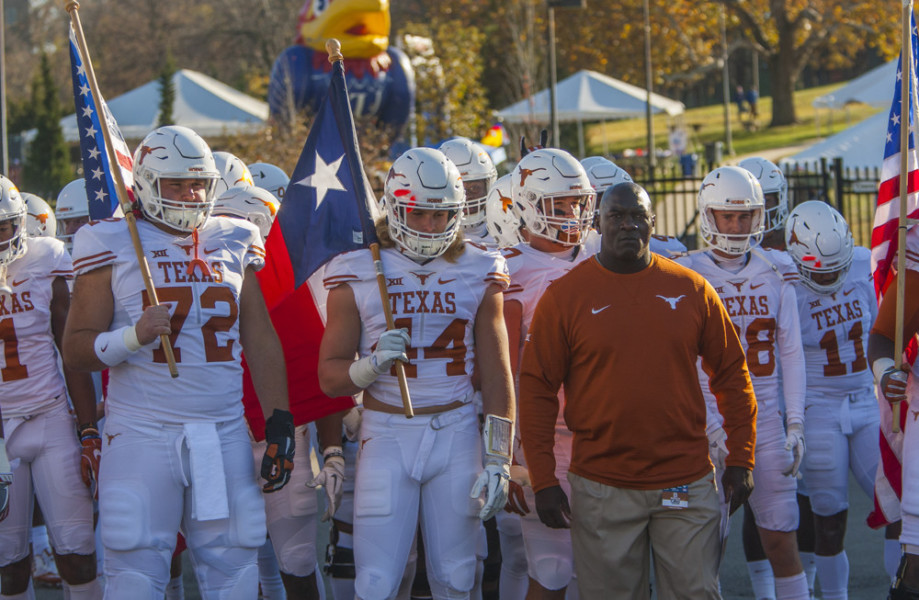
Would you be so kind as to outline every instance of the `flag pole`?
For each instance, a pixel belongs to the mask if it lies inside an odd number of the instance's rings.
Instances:
[[[64,7],[70,15],[72,26],[74,30],[88,81],[102,125],[101,129],[105,142],[107,155],[114,180],[119,202],[131,237],[141,274],[150,304],[156,306],[159,302],[142,246],[131,204],[129,199],[119,163],[116,156],[107,124],[100,93],[79,16],[79,1],[69,0]],[[160,337],[170,373],[173,378],[179,377],[172,346],[168,335],[164,334]]]
[[[899,186],[900,197],[898,231],[896,317],[894,358],[899,369],[903,366],[903,349],[905,294],[907,214],[908,182],[909,137],[910,133],[911,81],[914,75],[913,71],[910,27],[912,7],[912,0],[902,0],[901,82],[900,163]],[[895,402],[892,407],[892,431],[896,433],[900,432],[900,402]]]
[[[368,245],[373,261],[384,314],[388,331],[396,328],[393,316],[381,258],[381,250],[378,242],[373,242]],[[399,384],[404,412],[406,418],[413,418],[414,414],[405,372],[405,367],[402,361],[397,360],[394,364]],[[341,43],[336,39],[329,39],[326,43],[326,50],[329,56],[329,62],[336,68],[341,68],[344,75],[343,55],[341,53]]]

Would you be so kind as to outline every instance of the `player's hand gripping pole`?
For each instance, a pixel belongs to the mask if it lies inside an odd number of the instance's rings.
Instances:
[[[912,57],[910,27],[911,0],[902,0],[902,44],[901,48],[902,64],[901,89],[900,161],[899,188],[900,196],[899,211],[897,264],[897,281],[895,343],[894,359],[899,369],[903,365],[903,337],[905,296],[906,250],[908,182],[908,158],[910,127],[909,119],[911,98],[910,89],[910,82],[915,75],[912,71],[912,60],[906,57]],[[892,432],[896,433],[900,432],[900,402],[894,402],[892,406]]]
[[[373,259],[375,271],[388,331],[396,329],[392,313],[385,276],[382,266],[379,244],[372,242],[369,246]],[[414,415],[403,362],[396,360],[394,364],[400,389],[404,412],[407,418],[412,418]],[[329,56],[329,62],[336,68],[344,68],[340,42],[336,39],[329,39],[326,43],[326,50]]]
[[[114,149],[108,127],[103,125],[102,132],[104,137],[109,163],[112,170],[119,202],[124,214],[150,304],[156,306],[159,302],[142,246],[132,208],[118,161],[114,154]],[[83,60],[87,78],[94,99],[100,104],[96,107],[102,120],[106,118],[101,105],[101,95],[97,83],[78,12],[80,3],[75,0],[68,0],[64,6],[71,18],[71,22]],[[172,346],[168,335],[163,334],[160,337],[170,373],[173,378],[178,377],[178,373]]]

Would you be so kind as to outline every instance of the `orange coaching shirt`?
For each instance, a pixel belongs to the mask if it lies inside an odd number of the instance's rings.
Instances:
[[[658,255],[652,255],[651,266],[635,274],[618,274],[603,268],[593,256],[550,285],[539,301],[524,348],[520,377],[519,408],[521,436],[534,492],[557,484],[553,451],[554,427],[558,412],[558,388],[564,384],[566,403],[564,414],[567,425],[573,432],[573,453],[570,471],[585,478],[611,486],[635,489],[657,489],[690,483],[712,471],[706,434],[706,412],[695,365],[700,354],[723,417],[729,451],[728,466],[754,467],[756,403],[742,348],[729,317],[715,291],[700,275]]]

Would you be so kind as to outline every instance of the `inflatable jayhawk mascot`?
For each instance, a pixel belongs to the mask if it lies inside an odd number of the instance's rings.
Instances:
[[[298,18],[298,34],[294,45],[289,47],[276,59],[270,78],[269,99],[271,115],[287,122],[305,107],[317,111],[330,83],[331,67],[324,49],[327,38],[336,38],[341,42],[348,88],[352,109],[356,117],[367,115],[376,116],[383,125],[393,128],[394,136],[399,138],[414,109],[414,74],[409,60],[403,52],[389,45],[390,21],[389,0],[306,0]]]

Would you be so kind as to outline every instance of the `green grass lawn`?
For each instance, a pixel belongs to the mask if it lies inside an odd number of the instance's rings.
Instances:
[[[821,108],[818,115],[811,103],[815,98],[841,87],[843,83],[801,90],[795,93],[796,112],[799,123],[795,125],[770,128],[772,105],[772,97],[761,97],[758,103],[758,130],[752,131],[744,128],[741,124],[735,103],[730,105],[730,116],[734,151],[737,156],[775,148],[801,145],[839,132],[877,112],[888,108],[877,108],[861,104],[854,104],[843,110],[829,111]],[[695,144],[695,151],[701,152],[705,142],[725,141],[724,104],[719,104],[689,109],[681,116],[655,115],[653,119],[656,147],[668,149],[668,131],[671,124],[682,123],[690,133],[691,145]],[[618,154],[628,148],[645,147],[647,134],[645,118],[591,124],[584,129],[588,154],[602,154],[605,146],[611,154]],[[820,130],[818,134],[816,120],[819,116]]]

